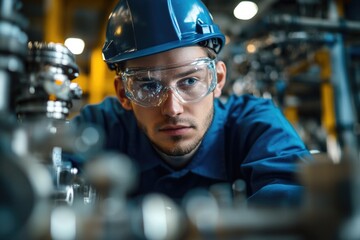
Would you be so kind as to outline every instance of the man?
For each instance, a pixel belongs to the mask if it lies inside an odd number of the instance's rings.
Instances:
[[[248,199],[250,203],[266,203],[283,205],[298,204],[301,199],[302,188],[297,182],[298,163],[310,155],[304,144],[289,123],[271,101],[249,95],[229,97],[225,103],[218,101],[226,80],[226,65],[215,58],[225,43],[225,37],[214,23],[206,7],[198,0],[121,0],[110,15],[103,52],[104,60],[117,75],[114,82],[117,98],[107,98],[100,104],[85,107],[74,123],[89,122],[97,124],[104,129],[106,136],[105,150],[124,152],[139,166],[140,176],[137,194],[159,192],[179,200],[190,190],[196,188],[207,188],[217,183],[231,183],[238,179],[243,179],[246,183]]]

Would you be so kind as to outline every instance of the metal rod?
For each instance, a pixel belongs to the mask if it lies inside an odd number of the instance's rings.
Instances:
[[[306,28],[312,28],[318,30],[316,31],[322,30],[338,32],[343,32],[360,33],[360,22],[343,20],[339,20],[325,19],[305,17],[299,17],[291,15],[285,14],[280,15],[273,15],[268,17],[264,19],[264,23],[272,26],[276,26],[284,28],[285,27],[295,27],[303,29]]]

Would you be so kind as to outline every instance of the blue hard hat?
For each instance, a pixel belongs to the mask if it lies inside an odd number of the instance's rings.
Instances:
[[[103,58],[108,65],[110,69],[115,69],[116,64],[120,62],[140,57],[146,56],[181,47],[199,44],[212,49],[218,54],[225,42],[225,37],[213,20],[206,6],[199,0],[120,0],[109,17],[106,33],[106,40],[102,50],[103,54]]]

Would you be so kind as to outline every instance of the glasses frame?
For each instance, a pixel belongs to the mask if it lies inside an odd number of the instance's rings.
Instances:
[[[184,104],[189,103],[197,102],[201,100],[214,91],[217,84],[216,65],[216,60],[208,57],[199,58],[184,63],[167,65],[163,66],[149,67],[137,67],[125,68],[125,70],[120,72],[121,79],[122,79],[126,97],[138,105],[145,107],[158,107],[166,100],[168,96],[163,97],[169,93],[167,92],[171,89],[173,93],[180,102]],[[212,80],[209,87],[208,91],[202,96],[193,100],[184,100],[182,96],[178,93],[177,89],[170,86],[166,86],[162,91],[160,99],[156,104],[147,104],[143,102],[138,100],[127,87],[128,76],[135,74],[137,72],[142,71],[146,72],[150,71],[154,71],[169,70],[181,67],[190,66],[195,66],[202,64],[207,64],[207,68],[212,71]]]

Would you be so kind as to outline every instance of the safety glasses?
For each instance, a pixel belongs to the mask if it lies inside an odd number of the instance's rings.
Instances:
[[[213,91],[217,83],[215,65],[215,60],[208,58],[199,58],[190,62],[174,65],[169,65],[160,67],[146,68],[126,68],[121,74],[122,80],[124,84],[126,95],[128,98],[137,104],[146,107],[153,107],[158,106],[167,99],[170,90],[181,103],[195,102],[199,101]]]

